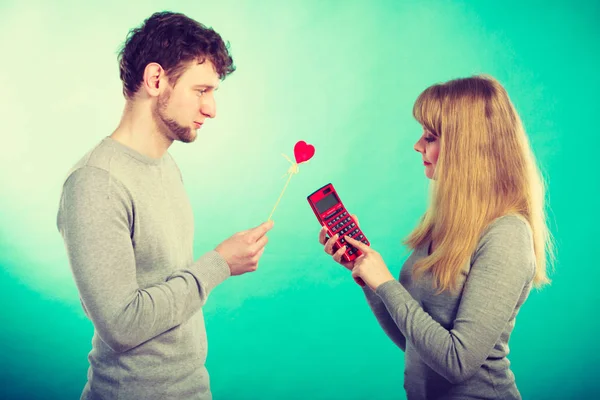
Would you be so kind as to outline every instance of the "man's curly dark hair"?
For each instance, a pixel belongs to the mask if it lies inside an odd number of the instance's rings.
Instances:
[[[221,80],[236,70],[232,58],[228,51],[229,45],[224,43],[220,35],[212,29],[182,14],[164,11],[155,13],[147,19],[140,27],[130,30],[126,40],[118,56],[120,71],[120,77],[123,83],[123,93],[127,98],[132,99],[142,83],[144,70],[149,63],[156,62],[165,70],[171,84],[174,85],[182,74],[190,61],[197,60],[201,64],[207,59],[212,62]]]

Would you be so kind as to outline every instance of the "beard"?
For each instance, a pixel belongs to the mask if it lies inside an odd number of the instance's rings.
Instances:
[[[172,118],[168,116],[167,111],[169,101],[171,93],[171,91],[169,90],[159,97],[155,109],[154,118],[162,133],[174,140],[178,140],[185,143],[190,143],[194,141],[196,137],[191,127],[187,127],[180,124]]]

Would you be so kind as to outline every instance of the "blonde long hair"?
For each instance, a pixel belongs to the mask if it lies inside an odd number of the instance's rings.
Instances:
[[[431,86],[421,93],[414,104],[413,115],[418,122],[437,137],[440,143],[440,151],[432,183],[430,204],[421,221],[403,243],[412,249],[433,239],[437,246],[432,253],[415,264],[414,273],[417,277],[429,270],[433,275],[435,285],[439,293],[447,289],[454,290],[463,265],[470,259],[485,228],[495,219],[507,214],[517,214],[527,220],[532,230],[536,264],[533,282],[536,288],[548,283],[546,254],[553,256],[552,238],[546,223],[545,202],[545,186],[520,118],[503,86],[491,76],[474,76]]]

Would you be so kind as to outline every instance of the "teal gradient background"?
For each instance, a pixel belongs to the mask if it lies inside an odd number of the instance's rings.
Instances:
[[[292,179],[273,217],[276,223],[257,273],[231,278],[215,289],[204,309],[209,337],[208,365],[215,399],[403,399],[403,355],[383,333],[348,272],[328,258],[317,241],[319,226],[306,201],[306,196],[326,183],[333,183],[350,212],[357,214],[364,231],[396,277],[408,253],[400,244],[426,208],[428,183],[419,157],[411,147],[420,135],[420,127],[411,117],[412,104],[420,92],[433,83],[479,73],[492,74],[504,84],[520,113],[549,186],[550,223],[559,251],[552,286],[532,293],[519,314],[511,342],[510,361],[524,399],[583,399],[600,397],[597,370],[600,359],[597,318],[599,266],[596,240],[599,218],[598,138],[600,47],[600,2],[482,1],[251,1],[46,2],[0,1],[0,132],[1,138],[0,195],[0,399],[76,399],[85,383],[93,327],[83,314],[55,220],[62,179],[72,164],[116,127],[124,104],[115,56],[128,31],[157,10],[180,11],[214,28],[230,43],[237,71],[223,82],[217,95],[218,117],[204,125],[195,144],[175,143],[170,150],[181,167],[196,218],[195,256],[200,256],[234,233],[265,221],[283,188],[289,164],[280,154],[292,155],[295,142],[302,139],[316,146],[316,154]]]

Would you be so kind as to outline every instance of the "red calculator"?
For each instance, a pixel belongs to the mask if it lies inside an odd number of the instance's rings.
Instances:
[[[362,254],[358,249],[346,242],[343,236],[346,235],[369,246],[369,242],[354,220],[344,206],[332,184],[330,183],[313,192],[307,198],[309,203],[321,225],[326,227],[329,237],[339,233],[339,237],[333,247],[334,252],[344,245],[349,247],[342,257],[343,260],[348,262],[354,260]]]

